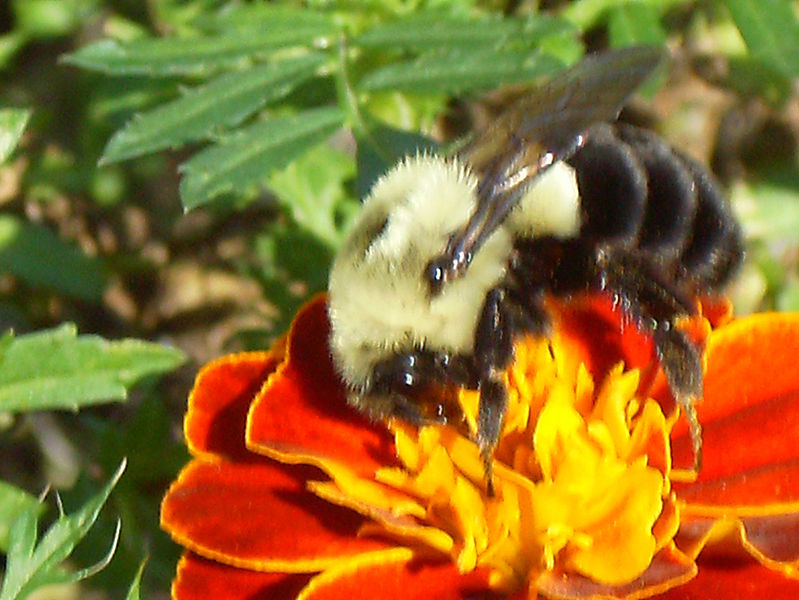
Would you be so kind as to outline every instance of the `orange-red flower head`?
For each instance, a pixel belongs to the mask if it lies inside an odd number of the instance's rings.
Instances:
[[[648,342],[629,329],[619,335],[619,323],[605,307],[561,307],[553,339],[520,341],[507,380],[511,401],[494,463],[495,496],[487,495],[483,461],[468,432],[474,430],[477,394],[464,390],[457,394],[465,419],[461,427],[370,423],[349,409],[329,359],[324,301],[319,298],[299,314],[285,343],[268,352],[236,355],[211,363],[201,372],[191,396],[184,430],[194,458],[171,487],[162,506],[162,525],[186,548],[173,589],[176,600],[199,598],[462,598],[505,596],[516,598],[701,598],[709,589],[730,591],[726,597],[794,598],[799,590],[799,377],[791,362],[799,347],[799,315],[762,315],[727,324],[710,333],[706,320],[691,324],[696,337],[707,338],[706,398],[698,411],[705,430],[705,468],[695,482],[676,466],[690,465],[690,439],[673,410]]]

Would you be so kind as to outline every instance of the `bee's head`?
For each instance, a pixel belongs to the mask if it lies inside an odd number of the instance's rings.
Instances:
[[[489,251],[479,253],[483,268],[477,268],[477,259],[466,277],[454,281],[436,295],[431,294],[428,267],[443,252],[451,235],[467,222],[476,205],[476,178],[456,160],[422,154],[405,160],[378,180],[364,203],[363,208],[334,262],[330,275],[329,296],[333,351],[345,375],[352,364],[373,363],[387,353],[421,347],[436,349],[471,349],[474,325],[488,289],[502,277],[510,245],[509,237],[502,231]],[[356,354],[370,358],[353,360],[342,357]]]

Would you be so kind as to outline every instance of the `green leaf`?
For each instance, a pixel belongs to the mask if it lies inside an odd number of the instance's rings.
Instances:
[[[660,22],[660,13],[657,7],[643,2],[628,2],[610,10],[608,28],[612,46],[621,47],[638,44],[645,44],[659,46],[665,43],[666,33]]]
[[[219,69],[245,66],[254,60],[267,58],[277,50],[293,47],[311,47],[319,43],[319,39],[332,34],[331,27],[311,24],[305,27],[262,29],[258,28],[245,31],[235,31],[207,37],[194,37],[136,40],[128,43],[120,43],[114,40],[104,40],[88,45],[65,57],[66,62],[88,69],[119,75],[141,74],[149,76],[208,75]]]
[[[236,132],[198,154],[182,165],[183,178],[179,187],[184,206],[188,210],[207,203],[221,194],[242,192],[251,186],[265,181],[273,170],[284,167],[307,150],[323,140],[341,126],[344,120],[344,113],[334,106],[303,111],[293,116],[272,118]]]
[[[126,595],[126,600],[140,600],[140,593],[141,579],[148,559],[143,560],[138,569],[130,586]]]
[[[11,344],[0,363],[0,411],[19,411],[53,409],[66,409],[75,410],[82,406],[113,400],[123,401],[127,395],[127,388],[143,377],[163,373],[176,368],[185,358],[179,350],[133,339],[110,342],[94,335],[77,336],[74,325],[66,324],[55,329],[19,336]]]
[[[300,83],[310,78],[326,58],[320,54],[312,54],[297,58],[276,62],[222,75],[206,84],[188,91],[184,96],[149,112],[137,115],[125,128],[114,135],[105,149],[101,163],[115,162],[157,150],[172,147],[207,136],[217,127],[233,127],[268,103],[286,95]]]
[[[0,269],[13,274],[30,285],[50,288],[70,296],[90,301],[99,301],[102,297],[106,282],[101,262],[84,254],[76,247],[64,241],[44,227],[26,222],[10,215],[0,215]]]
[[[459,93],[492,88],[502,84],[526,82],[541,76],[555,74],[563,65],[559,60],[539,52],[523,49],[519,50],[488,50],[439,53],[423,55],[416,59],[390,64],[365,75],[358,85],[361,91],[373,91],[395,89],[426,93]]]
[[[239,31],[254,29],[300,29],[304,30],[315,29],[328,32],[332,30],[334,25],[334,16],[332,12],[321,12],[310,9],[267,3],[250,3],[246,4],[230,5],[224,9],[212,14],[204,14],[197,19],[194,24],[207,31],[218,32],[229,30]]]
[[[71,553],[74,548],[85,536],[96,520],[111,491],[123,473],[125,466],[124,460],[104,488],[71,515],[62,515],[51,525],[37,545],[37,506],[26,509],[13,523],[10,533],[5,576],[0,594],[0,600],[22,600],[34,590],[44,585],[81,580],[107,564],[116,544],[115,540],[109,553],[97,566],[72,573],[63,570],[60,565]]]
[[[729,76],[724,79],[724,83],[741,96],[748,96],[757,95],[774,106],[780,106],[790,98],[793,91],[793,79],[770,64],[749,56],[729,57]]]
[[[344,183],[355,175],[355,162],[350,156],[327,146],[322,145],[314,148],[286,167],[273,173],[269,180],[269,188],[287,208],[294,221],[320,239],[335,247],[339,244],[343,229],[339,226],[339,209],[347,202],[357,204],[347,193]]]
[[[741,33],[752,56],[772,65],[786,75],[792,77],[799,77],[799,22],[792,3],[785,0],[724,0],[738,29]]]
[[[20,140],[23,132],[30,117],[31,111],[26,109],[5,108],[7,109],[0,109],[0,164],[4,163],[8,158],[16,147]]]
[[[573,25],[562,19],[541,15],[528,19],[496,18],[468,19],[430,11],[419,13],[414,13],[407,18],[397,21],[379,24],[354,39],[352,44],[366,48],[377,48],[395,50],[409,50],[426,51],[459,47],[463,49],[474,50],[475,46],[498,48],[504,47],[511,43],[534,48],[543,37],[575,32]]]
[[[356,184],[356,191],[360,199],[367,195],[378,178],[406,156],[412,156],[419,152],[435,152],[439,150],[437,145],[433,140],[418,133],[405,131],[381,125],[369,131],[369,135],[358,139],[357,152],[358,178]]]
[[[19,516],[26,510],[32,512],[35,516],[40,506],[40,502],[36,497],[29,494],[23,490],[6,482],[0,481],[0,550],[7,552],[8,548],[9,530],[11,525],[15,520]]]

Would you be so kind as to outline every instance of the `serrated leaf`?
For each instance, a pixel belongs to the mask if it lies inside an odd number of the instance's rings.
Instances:
[[[799,76],[799,20],[790,1],[783,0],[724,0],[738,29],[741,33],[752,56],[775,67],[787,76],[794,77]]]
[[[609,15],[608,28],[612,46],[621,47],[638,44],[660,46],[665,42],[666,33],[660,22],[660,13],[657,7],[643,2],[628,2],[612,9]]]
[[[460,93],[492,88],[504,84],[524,82],[546,75],[551,75],[562,68],[562,63],[551,56],[522,48],[522,50],[484,50],[472,52],[460,51],[423,55],[416,59],[390,64],[365,75],[358,86],[361,91],[404,90],[425,93]]]
[[[127,388],[143,377],[163,373],[175,368],[185,359],[180,350],[132,339],[111,342],[94,335],[77,336],[74,325],[66,324],[54,329],[16,337],[0,363],[0,411],[18,411],[52,409],[64,409],[75,410],[82,406],[113,400],[121,401],[127,397]]]
[[[256,28],[264,29],[297,28],[306,29],[313,27],[329,30],[333,27],[333,13],[316,11],[308,8],[299,8],[268,3],[230,4],[224,9],[213,14],[204,14],[195,21],[195,25],[207,31],[218,32],[226,30],[234,30],[238,31]]]
[[[293,116],[273,118],[236,132],[198,154],[181,166],[183,178],[179,187],[184,206],[188,210],[204,204],[221,194],[242,192],[254,184],[266,181],[273,170],[283,167],[307,150],[327,137],[340,127],[344,120],[344,113],[334,106],[303,111]]]
[[[91,301],[99,301],[102,297],[106,281],[101,262],[84,254],[76,247],[64,241],[44,227],[26,222],[10,215],[0,215],[0,270],[11,273],[32,286],[41,286],[53,289],[69,296]]]
[[[61,515],[46,531],[40,542],[36,545],[36,515],[37,507],[24,511],[15,521],[11,528],[5,575],[0,593],[0,600],[22,600],[34,590],[44,585],[74,581],[84,577],[90,570],[71,574],[61,569],[60,565],[70,554],[79,541],[83,539],[96,520],[111,491],[123,473],[125,466],[124,460],[108,483],[76,512],[70,515]]]
[[[245,31],[234,31],[212,36],[185,38],[148,39],[122,43],[112,40],[103,40],[84,47],[64,58],[66,62],[88,69],[119,75],[139,74],[149,76],[208,75],[221,68],[242,67],[254,60],[267,58],[276,50],[294,47],[312,47],[318,44],[319,40],[334,33],[331,27],[311,23],[304,27],[262,29],[258,28]]]
[[[436,49],[460,47],[472,50],[477,46],[500,48],[512,43],[533,48],[541,38],[575,31],[574,27],[567,21],[554,17],[539,15],[533,18],[520,19],[512,18],[493,18],[469,19],[430,11],[414,14],[402,20],[380,24],[368,30],[353,40],[353,45],[369,48],[382,48],[394,50],[407,50],[428,51]]]
[[[23,490],[6,482],[0,481],[0,549],[4,552],[8,550],[9,532],[12,523],[25,511],[30,511],[35,518],[40,507],[40,502],[36,497],[29,494]]]
[[[28,109],[5,108],[7,109],[0,109],[0,164],[4,163],[8,158],[16,147],[20,140],[29,119],[32,111]]]
[[[219,127],[233,127],[266,104],[286,95],[299,84],[310,78],[326,58],[320,54],[311,54],[299,58],[281,61],[219,76],[206,84],[188,91],[183,97],[145,113],[139,114],[110,139],[100,162],[110,163],[203,138]]]

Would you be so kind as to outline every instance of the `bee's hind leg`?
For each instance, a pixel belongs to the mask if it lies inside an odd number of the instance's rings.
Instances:
[[[656,327],[653,333],[653,338],[656,352],[675,400],[682,410],[688,422],[694,458],[693,469],[698,472],[702,463],[702,429],[697,417],[696,404],[703,396],[703,376],[700,352],[684,333],[675,328],[671,322],[665,322]]]
[[[675,285],[665,280],[649,262],[645,255],[628,250],[612,256],[603,270],[606,291],[613,293],[617,298],[621,311],[639,330],[652,336],[656,354],[675,400],[684,413],[688,421],[694,457],[693,469],[698,471],[701,466],[702,454],[702,429],[697,417],[695,405],[703,396],[703,376],[700,350],[675,324],[680,317],[689,316],[696,312],[695,303]]]

